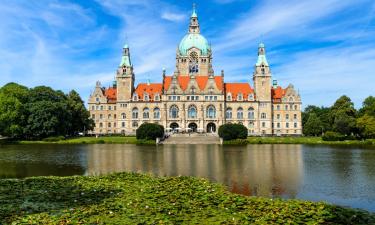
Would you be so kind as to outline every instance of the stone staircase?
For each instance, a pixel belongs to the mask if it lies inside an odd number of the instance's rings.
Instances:
[[[205,134],[191,133],[190,135],[188,134],[173,134],[168,138],[164,140],[161,144],[220,144],[220,139],[217,134],[213,134],[209,133]]]

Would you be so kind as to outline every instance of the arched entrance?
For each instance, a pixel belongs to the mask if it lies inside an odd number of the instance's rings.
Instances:
[[[187,126],[192,130],[189,131],[193,132],[197,132],[197,124],[195,123],[191,123]]]
[[[213,122],[207,124],[207,132],[214,133],[212,132],[216,132],[216,127],[215,123],[211,123]]]
[[[177,128],[179,128],[179,125],[176,123],[174,122],[170,124],[170,128],[174,131],[177,131]]]

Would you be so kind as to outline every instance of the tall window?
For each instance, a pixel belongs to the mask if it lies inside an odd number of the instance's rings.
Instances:
[[[297,114],[294,114],[294,119],[297,119]]]
[[[198,54],[196,52],[192,52],[190,53],[189,64],[189,73],[198,73]]]
[[[125,127],[125,122],[122,122],[121,125],[123,127]]]
[[[289,120],[289,114],[286,114],[286,120]]]
[[[121,116],[122,119],[126,119],[126,114],[124,113],[122,113]]]
[[[215,107],[211,105],[212,106],[208,106],[207,109],[206,114],[208,119],[209,118],[215,118],[216,116],[216,112]]]
[[[160,109],[159,108],[155,108],[154,111],[154,119],[160,119]]]
[[[232,108],[227,108],[226,113],[226,117],[227,119],[231,119],[232,117]]]
[[[149,101],[149,96],[146,92],[144,95],[144,101]]]
[[[251,106],[248,110],[248,119],[254,119],[255,118],[254,113],[254,108],[252,107]]]
[[[138,108],[133,108],[132,113],[132,117],[133,119],[137,119],[138,117]]]
[[[243,108],[239,107],[237,110],[237,119],[243,119]]]
[[[190,105],[192,106],[189,106],[188,111],[188,118],[196,118],[197,116],[197,110],[195,106],[194,105]]]
[[[266,113],[261,113],[261,119],[266,119]]]
[[[170,108],[169,113],[170,118],[178,118],[179,109],[178,108],[176,105],[172,105]]]
[[[239,101],[242,101],[243,100],[243,96],[242,93],[239,93],[237,97],[238,102]]]
[[[231,93],[228,93],[227,96],[227,101],[232,101],[232,97]]]
[[[154,101],[160,101],[160,95],[158,94],[157,93],[154,97]]]
[[[143,117],[144,119],[148,119],[149,117],[149,107],[148,109],[147,107],[143,109]]]

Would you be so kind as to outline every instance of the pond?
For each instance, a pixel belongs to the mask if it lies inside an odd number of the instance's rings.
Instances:
[[[5,178],[53,175],[61,176],[80,175],[95,175],[121,171],[129,171],[151,173],[160,176],[175,176],[180,175],[202,177],[226,185],[230,191],[246,195],[277,197],[288,199],[293,198],[316,201],[324,201],[344,206],[364,209],[375,212],[375,149],[370,149],[351,147],[318,146],[300,145],[258,145],[236,146],[202,145],[183,145],[145,146],[113,144],[100,144],[96,145],[0,145],[0,177]]]

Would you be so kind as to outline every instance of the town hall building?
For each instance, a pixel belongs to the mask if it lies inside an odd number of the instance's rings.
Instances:
[[[132,135],[142,123],[156,123],[162,125],[168,130],[198,132],[217,132],[219,126],[228,123],[240,123],[247,127],[249,135],[274,136],[302,135],[301,106],[301,98],[299,94],[291,84],[285,88],[278,86],[276,81],[272,80],[270,66],[266,57],[266,48],[262,42],[258,47],[258,58],[254,65],[253,78],[253,87],[249,82],[243,83],[233,83],[225,82],[224,70],[219,75],[215,75],[212,65],[212,49],[205,37],[201,35],[197,12],[193,8],[188,32],[179,43],[176,53],[176,66],[173,74],[167,75],[164,69],[161,76],[161,83],[140,83],[135,86],[135,75],[131,61],[129,45],[124,45],[122,52],[122,59],[117,69],[116,78],[112,87],[106,88],[98,81],[94,90],[89,97],[88,105],[90,114],[95,123],[94,134],[119,134]]]

